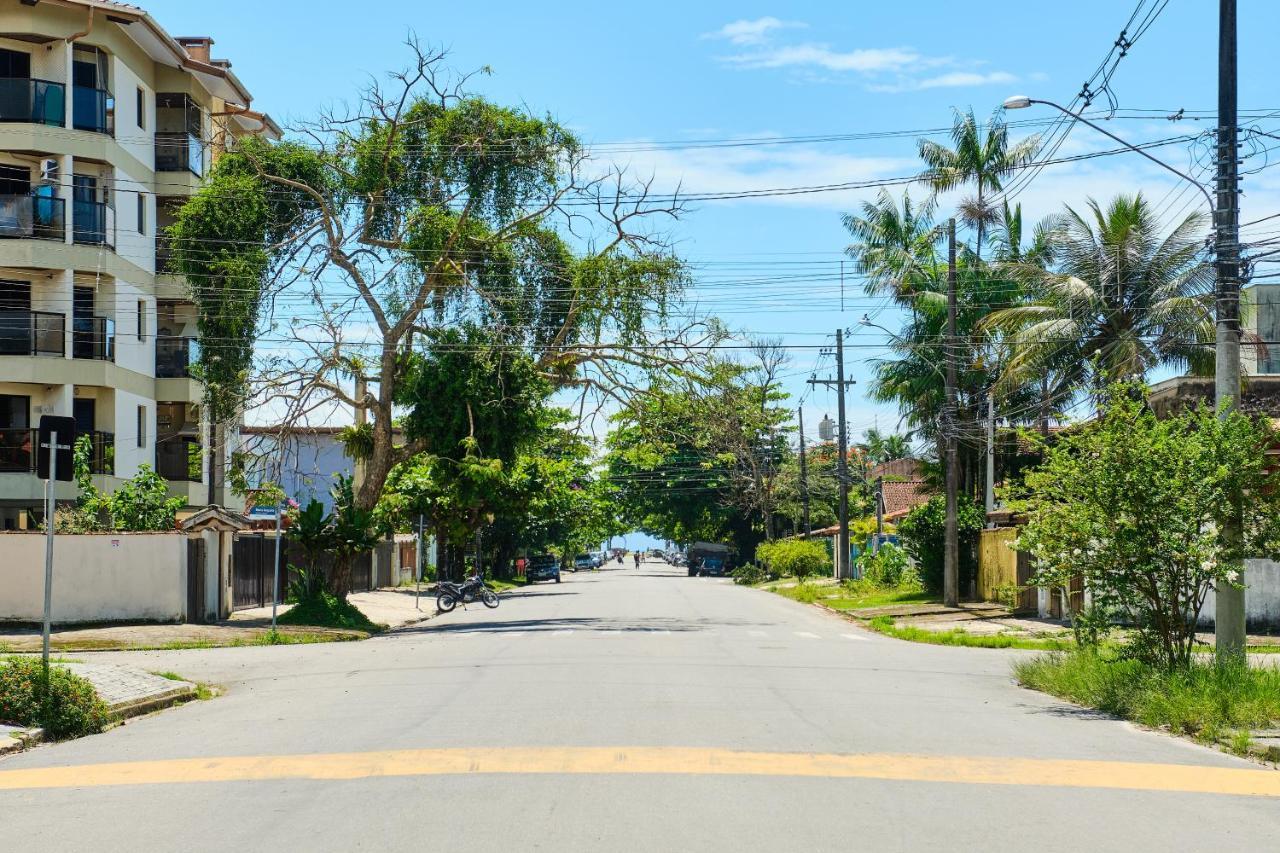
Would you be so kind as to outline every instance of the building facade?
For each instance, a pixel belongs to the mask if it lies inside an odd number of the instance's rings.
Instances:
[[[220,475],[211,490],[209,475],[222,469],[203,452],[208,429],[200,417],[201,388],[190,369],[200,350],[189,284],[167,270],[164,233],[175,211],[201,184],[218,155],[245,134],[280,135],[271,119],[250,109],[251,97],[224,60],[211,59],[209,37],[172,37],[139,7],[102,0],[0,0],[0,529],[32,527],[42,513],[43,484],[35,477],[34,429],[44,413],[75,417],[78,435],[91,435],[93,472],[100,488],[111,490],[149,464],[168,481],[171,492],[193,505],[232,502]],[[73,499],[73,484],[59,484],[58,499]]]

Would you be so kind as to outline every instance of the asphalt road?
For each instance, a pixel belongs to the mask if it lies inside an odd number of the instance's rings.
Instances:
[[[189,851],[516,850],[603,851],[903,850],[1072,851],[1271,850],[1280,836],[1280,775],[1213,751],[1081,711],[1012,684],[1008,652],[910,645],[860,631],[841,619],[778,597],[646,562],[641,567],[579,575],[507,595],[497,611],[475,606],[366,643],[101,655],[226,686],[226,695],[145,718],[101,735],[0,760],[0,850]],[[1260,785],[1272,796],[1240,795]]]

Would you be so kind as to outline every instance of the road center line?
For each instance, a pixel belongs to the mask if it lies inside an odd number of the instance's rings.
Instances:
[[[811,632],[798,631],[794,632],[795,636],[808,639],[820,639],[819,635]]]
[[[455,748],[352,753],[220,757],[112,763],[0,771],[0,790],[17,790],[299,779],[320,780],[353,780],[371,778],[491,774],[520,775],[717,775],[852,778],[945,783],[1137,790],[1280,798],[1280,774],[1272,770],[1189,765],[1076,760],[889,754],[829,754],[753,752],[698,748],[607,747],[535,747],[527,748]]]

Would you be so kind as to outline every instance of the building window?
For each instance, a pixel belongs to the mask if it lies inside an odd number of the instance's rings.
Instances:
[[[146,444],[146,406],[137,406],[137,448],[145,448]]]
[[[145,130],[145,93],[143,88],[138,87],[136,91],[136,108],[137,124],[138,128]]]
[[[143,300],[137,300],[137,337],[139,341],[144,340],[146,333],[146,302]]]
[[[146,198],[144,193],[138,192],[136,196],[136,202],[137,230],[140,235],[146,235]]]

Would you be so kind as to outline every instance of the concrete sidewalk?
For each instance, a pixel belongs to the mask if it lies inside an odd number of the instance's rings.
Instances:
[[[51,638],[51,647],[60,652],[190,648],[262,645],[270,629],[270,607],[236,611],[228,621],[211,625],[171,624],[115,625],[55,629]],[[426,594],[424,586],[419,609],[415,606],[414,589],[392,588],[354,594],[349,599],[374,622],[396,628],[429,619],[436,614],[434,598]],[[286,642],[319,642],[365,639],[365,632],[302,626],[279,626],[279,633],[286,636]],[[0,629],[0,653],[40,651],[41,635],[38,629]],[[279,612],[285,612],[291,605],[281,605]]]

